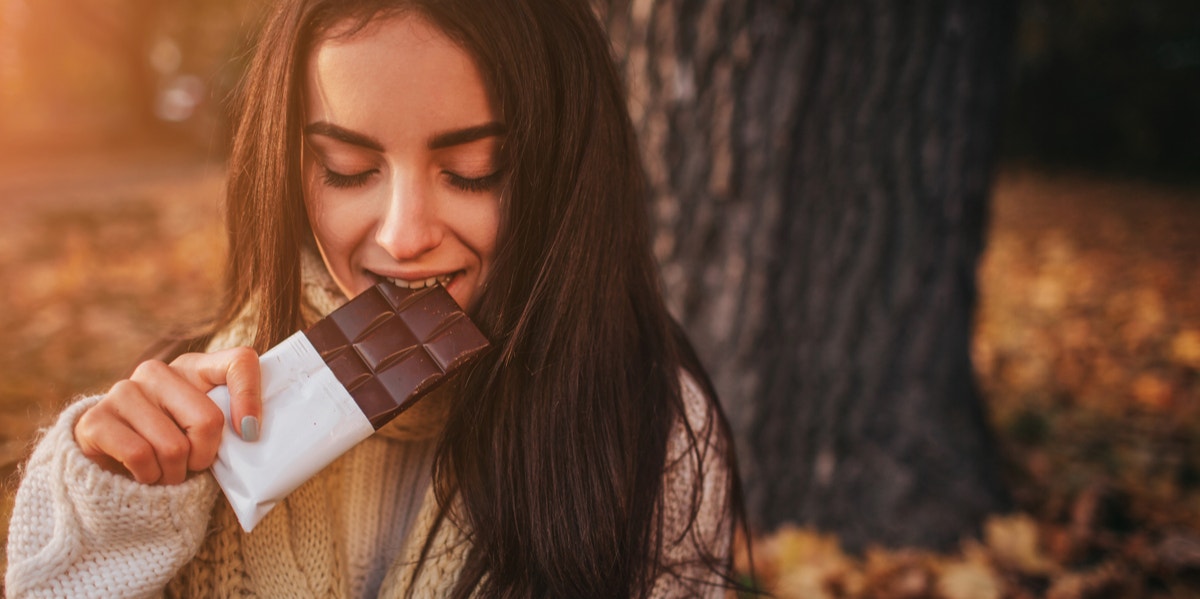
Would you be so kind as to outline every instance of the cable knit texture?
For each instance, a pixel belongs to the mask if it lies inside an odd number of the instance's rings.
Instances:
[[[210,473],[198,474],[177,486],[150,486],[104,471],[84,456],[73,438],[74,423],[99,397],[87,397],[73,404],[45,432],[24,470],[10,525],[6,585],[10,597],[408,597],[445,597],[454,585],[470,547],[467,533],[448,520],[439,527],[423,564],[417,567],[423,545],[440,511],[430,483],[430,469],[446,403],[430,398],[351,450],[279,503],[249,535],[242,531]],[[664,573],[656,578],[652,597],[723,596],[704,564],[705,552],[722,561],[728,555],[730,534],[725,491],[728,469],[715,445],[718,437],[706,400],[693,381],[683,378],[687,418],[696,434],[695,448],[680,421],[669,439],[664,504]],[[345,302],[318,259],[308,255],[303,266],[306,317],[316,319]],[[209,350],[248,344],[253,337],[252,307],[213,340]],[[703,478],[700,512],[691,514],[693,482]]]

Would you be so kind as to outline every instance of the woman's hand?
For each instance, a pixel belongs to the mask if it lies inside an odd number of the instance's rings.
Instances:
[[[181,355],[168,365],[158,360],[143,361],[128,379],[117,382],[101,401],[86,411],[75,424],[74,437],[85,455],[106,470],[131,476],[140,483],[172,485],[184,482],[189,471],[202,471],[214,463],[225,422],[224,414],[205,393],[217,385],[228,384],[231,397],[231,414],[236,432],[249,442],[257,439],[261,417],[261,377],[258,357],[252,349],[241,347],[208,354],[192,353]]]

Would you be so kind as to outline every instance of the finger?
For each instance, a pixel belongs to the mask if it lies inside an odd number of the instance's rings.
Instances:
[[[113,406],[120,402],[108,400],[115,395],[125,401],[141,393],[131,381],[120,381],[110,392],[108,397],[86,411],[80,418],[75,427],[75,439],[84,455],[107,470],[119,472],[123,469],[137,481],[146,484],[152,484],[161,478],[162,472],[152,446],[113,411]]]
[[[132,478],[132,474],[117,460],[100,449],[98,439],[102,439],[111,417],[113,423],[119,421],[110,415],[104,416],[105,409],[94,406],[84,412],[77,421],[73,430],[73,435],[83,454],[103,469],[110,472]],[[125,426],[123,422],[119,426]]]
[[[109,456],[121,466],[137,482],[148,485],[158,483],[162,478],[162,471],[155,455],[153,447],[145,439],[128,427],[119,427],[111,430],[99,440],[98,448],[103,455]]]
[[[261,433],[262,413],[262,399],[261,395],[262,379],[258,355],[248,348],[237,348],[240,350],[233,357],[227,371],[226,379],[231,395],[230,411],[237,433],[246,441],[257,441]]]
[[[176,430],[181,432],[188,446],[184,458],[184,464],[187,470],[198,471],[208,468],[215,460],[224,426],[224,415],[214,403],[179,371],[158,361],[149,361],[139,365],[131,377],[151,402],[157,402],[157,406],[147,406],[147,411],[157,411],[168,415]],[[173,446],[174,439],[168,438],[164,430],[159,432],[163,435],[155,439],[168,444],[163,447],[172,452],[180,449]],[[139,418],[138,422],[150,427],[154,423],[131,414],[128,418]]]
[[[129,478],[134,478],[133,474],[120,462],[110,456],[101,453],[94,456],[88,456],[103,470]]]
[[[253,441],[258,439],[262,421],[261,372],[257,354],[250,348],[240,347],[207,354],[184,354],[171,364],[199,388],[207,390],[218,384],[227,384],[231,395],[230,414],[234,429],[244,440]]]
[[[179,484],[185,480],[191,447],[191,443],[180,428],[177,422],[160,404],[161,398],[154,397],[143,388],[140,394],[131,394],[121,402],[113,402],[111,409],[113,415],[151,446],[153,459],[157,462],[160,477],[154,482],[170,485]],[[121,460],[130,471],[136,474],[133,466]],[[141,459],[140,455],[135,453],[133,458]]]

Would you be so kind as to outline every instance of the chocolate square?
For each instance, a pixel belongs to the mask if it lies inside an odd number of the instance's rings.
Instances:
[[[475,348],[486,345],[487,341],[465,314],[452,316],[446,324],[439,330],[434,332],[426,343],[425,348],[431,356],[443,370],[450,370],[456,367],[460,361],[470,358]]]
[[[362,293],[306,331],[306,336],[376,429],[385,424],[444,381],[450,374],[466,365],[488,347],[488,341],[440,284],[418,290],[404,289],[383,281]]]
[[[420,343],[409,328],[398,318],[392,317],[387,320],[355,342],[353,346],[371,371],[378,372],[412,351],[420,347]]]

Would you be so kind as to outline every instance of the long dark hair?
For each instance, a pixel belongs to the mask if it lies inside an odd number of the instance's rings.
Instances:
[[[663,482],[671,427],[684,424],[696,473],[690,516],[696,520],[704,468],[696,432],[686,418],[680,378],[685,371],[704,388],[722,466],[732,471],[722,504],[740,517],[740,503],[730,433],[702,369],[664,306],[650,249],[645,188],[635,139],[605,35],[585,0],[291,0],[282,2],[268,20],[241,92],[242,111],[231,155],[227,212],[229,241],[228,296],[216,327],[230,323],[250,300],[258,304],[256,348],[261,352],[301,327],[299,256],[303,245],[312,243],[302,199],[300,142],[304,67],[310,48],[336,24],[352,18],[361,29],[372,19],[411,10],[440,28],[474,57],[507,130],[499,152],[507,173],[501,192],[502,216],[494,264],[473,316],[495,348],[456,383],[455,404],[435,460],[434,479],[441,512],[468,531],[473,545],[453,595],[610,597],[641,596],[668,567],[663,561],[663,525]],[[726,576],[731,565],[700,548],[710,568]],[[458,498],[462,512],[446,511]]]

